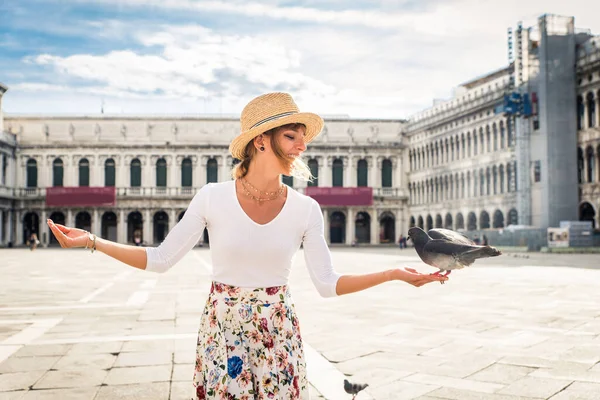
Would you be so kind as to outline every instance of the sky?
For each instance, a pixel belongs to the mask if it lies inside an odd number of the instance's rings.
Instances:
[[[516,27],[518,20],[531,27],[542,14],[574,15],[576,27],[600,35],[600,3],[588,0],[508,0],[500,1],[476,0],[172,0],[0,0],[0,81],[10,88],[1,103],[6,114],[82,115],[105,114],[164,115],[238,114],[250,99],[266,92],[285,91],[292,95],[302,111],[311,111],[326,116],[346,115],[352,118],[408,118],[415,113],[431,107],[435,99],[449,99],[458,85],[507,65],[507,28]]]

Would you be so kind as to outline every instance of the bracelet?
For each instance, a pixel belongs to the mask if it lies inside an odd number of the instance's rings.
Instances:
[[[92,242],[92,247],[90,247],[91,253],[93,253],[96,249],[96,235],[92,234],[93,233],[86,232],[88,235],[88,239],[87,241],[86,239],[86,244],[85,248],[88,249],[88,244],[88,240],[90,241]]]

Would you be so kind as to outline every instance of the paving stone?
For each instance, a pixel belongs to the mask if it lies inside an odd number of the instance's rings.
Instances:
[[[116,342],[87,343],[79,343],[72,345],[71,349],[68,351],[67,355],[80,354],[108,353],[116,353],[120,352],[123,346],[124,342],[118,341]]]
[[[163,365],[167,364],[170,365],[173,361],[173,353],[169,352],[122,352],[118,356],[114,365],[116,367],[144,366]]]
[[[74,388],[82,387],[81,388],[101,385],[107,375],[107,371],[100,369],[94,369],[89,368],[82,370],[48,371],[32,388],[37,389]]]
[[[555,369],[539,369],[530,375],[533,377],[548,379],[554,379],[561,380],[576,381],[591,382],[600,383],[600,372],[594,371],[590,371]]]
[[[72,345],[60,344],[58,345],[28,345],[23,347],[14,354],[13,357],[21,357],[44,356],[61,356],[67,354]]]
[[[24,372],[40,370],[44,371],[49,369],[62,357],[58,356],[38,356],[36,357],[12,357],[0,364],[0,374],[16,372]]]
[[[410,399],[427,394],[438,387],[438,386],[409,382],[398,380],[376,388],[370,389],[369,392],[376,400],[399,400]]]
[[[88,387],[86,388],[56,389],[32,390],[29,391],[20,399],[25,400],[94,400],[95,397],[100,387]]]
[[[171,380],[174,381],[190,381],[193,379],[195,364],[174,364],[173,367],[172,377]]]
[[[109,385],[137,384],[138,383],[170,381],[172,367],[169,365],[163,365],[159,366],[128,367],[120,368],[114,368],[110,370],[104,382]]]
[[[401,379],[405,381],[414,382],[432,385],[452,387],[458,389],[462,389],[482,392],[485,393],[493,393],[502,388],[503,388],[503,385],[466,379],[462,379],[440,376],[425,374],[421,373],[417,373]]]
[[[468,379],[489,382],[504,384],[509,384],[524,377],[537,370],[536,368],[503,364],[493,364],[486,368],[469,376]]]
[[[531,376],[527,376],[513,383],[498,391],[498,393],[532,397],[547,398],[552,396],[571,384],[572,381],[566,380],[547,379]]]
[[[106,386],[102,386],[99,390],[94,400],[112,400],[117,399],[140,400],[169,400],[169,382],[156,382],[152,383],[141,383],[121,385]],[[182,396],[177,399],[184,399]]]
[[[42,369],[37,371],[18,372],[12,373],[8,373],[0,374],[0,392],[28,389],[36,383],[45,373]]]
[[[453,400],[543,400],[542,398],[526,397],[509,395],[486,393],[443,387],[444,388],[437,389],[429,393],[427,395],[437,398]]]
[[[19,400],[23,399],[23,398],[27,392],[26,390],[18,390],[20,391],[0,392],[0,400]]]
[[[190,379],[184,382],[177,382],[173,381],[171,384],[170,396],[170,400],[180,400],[184,399],[187,400],[191,400],[195,394],[194,391],[194,387]]]
[[[598,400],[600,397],[600,384],[596,383],[574,382],[562,391],[551,397],[550,396],[550,400]]]
[[[53,369],[62,370],[72,370],[95,369],[110,369],[115,363],[117,357],[111,354],[95,353],[88,354],[80,353],[70,354],[63,357],[53,366]]]

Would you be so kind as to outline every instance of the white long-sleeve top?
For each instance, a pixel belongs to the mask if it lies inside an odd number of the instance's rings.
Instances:
[[[146,271],[165,272],[177,263],[198,241],[205,227],[208,228],[213,269],[212,279],[218,282],[239,287],[270,287],[288,284],[293,256],[303,242],[305,260],[312,282],[322,297],[336,297],[336,285],[340,275],[334,270],[329,250],[324,237],[324,229],[322,212],[318,203],[313,199],[289,188],[286,200],[280,213],[272,220],[265,224],[257,224],[243,210],[237,198],[235,181],[207,184],[195,195],[183,217],[168,234],[164,241],[156,248],[146,247],[147,257]]]

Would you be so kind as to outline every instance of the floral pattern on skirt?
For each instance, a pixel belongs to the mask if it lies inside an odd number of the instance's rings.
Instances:
[[[196,391],[196,400],[209,399],[243,400],[258,399],[309,399],[308,382],[306,376],[306,365],[298,320],[288,287],[280,286],[265,288],[242,288],[213,282],[200,324],[197,346],[194,384]]]

